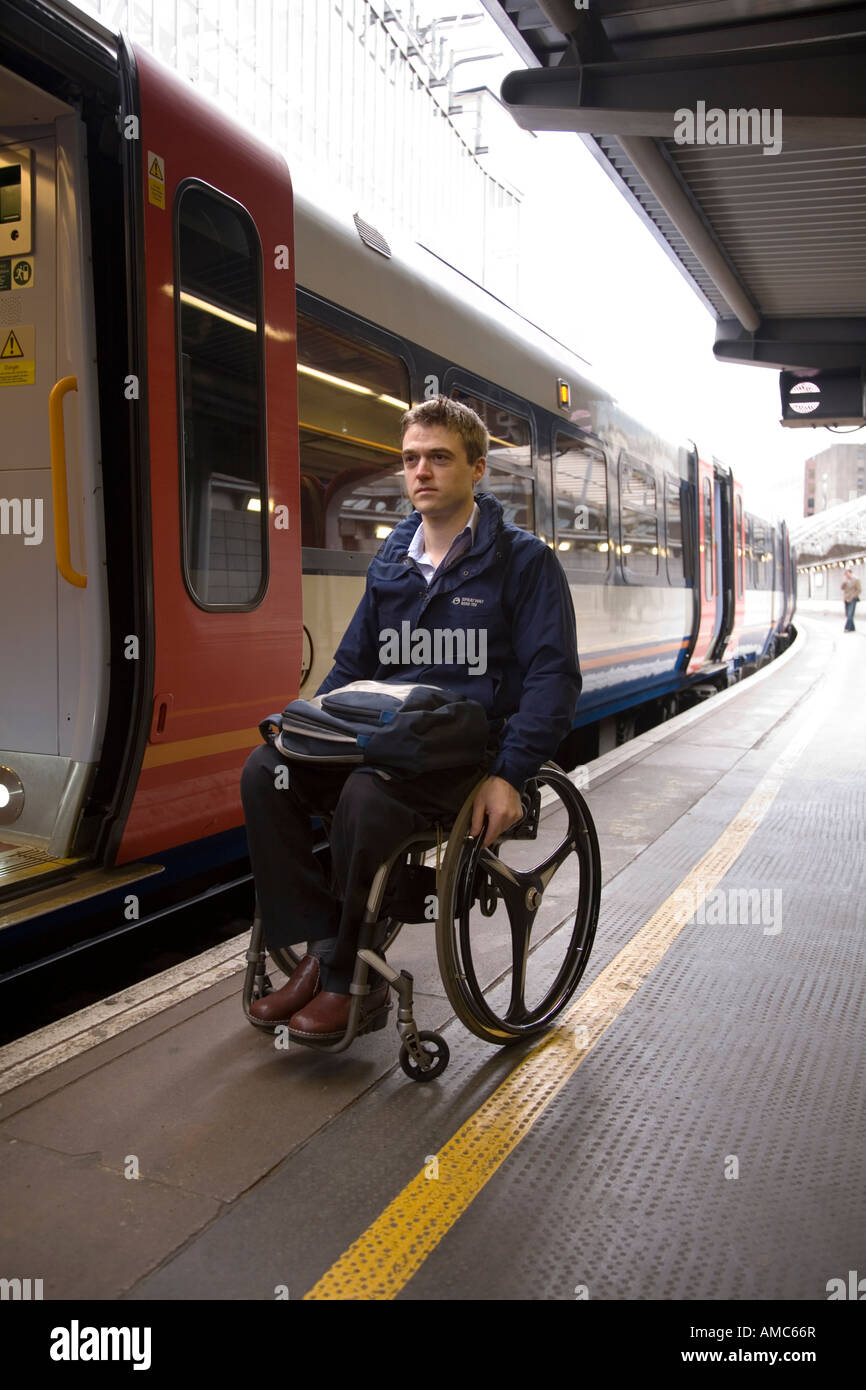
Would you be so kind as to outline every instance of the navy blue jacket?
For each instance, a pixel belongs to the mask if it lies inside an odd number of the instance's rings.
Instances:
[[[552,550],[534,534],[504,522],[501,503],[490,494],[479,494],[479,523],[471,549],[436,575],[429,586],[407,549],[422,518],[417,510],[398,524],[372,559],[367,572],[366,591],[335,654],[335,664],[316,694],[321,694],[360,678],[435,684],[481,703],[494,729],[508,718],[489,775],[500,776],[518,788],[550,758],[572,725],[581,685],[573,604],[565,576]],[[407,649],[406,636],[464,629],[467,661],[421,664]],[[401,656],[412,656],[407,665],[381,661],[381,655],[394,656],[397,647],[385,648],[387,630],[402,634]],[[486,631],[486,671],[480,670],[481,628]],[[417,654],[424,657],[422,636]],[[444,650],[452,659],[457,648]]]

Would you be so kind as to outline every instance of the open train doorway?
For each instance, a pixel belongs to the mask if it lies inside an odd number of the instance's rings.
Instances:
[[[108,616],[85,125],[74,108],[5,67],[0,67],[0,595],[0,889],[15,886],[74,861],[76,829],[100,756],[108,696]]]

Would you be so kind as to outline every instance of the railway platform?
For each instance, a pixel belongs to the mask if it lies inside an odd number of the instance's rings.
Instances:
[[[863,901],[866,897],[866,630],[843,635],[841,619],[809,615],[789,653],[757,676],[598,759],[583,786],[599,831],[604,878],[600,924],[588,969],[564,1017],[542,1040],[496,1051],[457,1024],[438,979],[430,931],[408,925],[389,954],[415,973],[418,1022],[445,1033],[453,1060],[441,1081],[413,1086],[398,1067],[393,1024],[338,1057],[278,1046],[243,1018],[240,997],[245,941],[238,940],[1,1050],[0,1159],[5,1210],[0,1275],[43,1280],[45,1300],[790,1300],[825,1301],[864,1264],[866,1099]]]

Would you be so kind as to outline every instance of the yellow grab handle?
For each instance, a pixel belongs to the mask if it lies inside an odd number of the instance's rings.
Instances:
[[[63,410],[63,398],[69,392],[78,390],[77,376],[67,376],[57,382],[51,390],[49,397],[49,425],[56,562],[61,576],[74,587],[84,588],[87,584],[87,576],[74,570],[71,563],[65,441]]]

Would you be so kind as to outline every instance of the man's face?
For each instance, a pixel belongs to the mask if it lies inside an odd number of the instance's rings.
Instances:
[[[402,446],[404,476],[410,501],[422,516],[443,520],[453,515],[458,516],[469,508],[475,484],[484,474],[487,462],[482,459],[469,466],[464,444],[459,434],[438,425],[413,425],[405,433]]]

